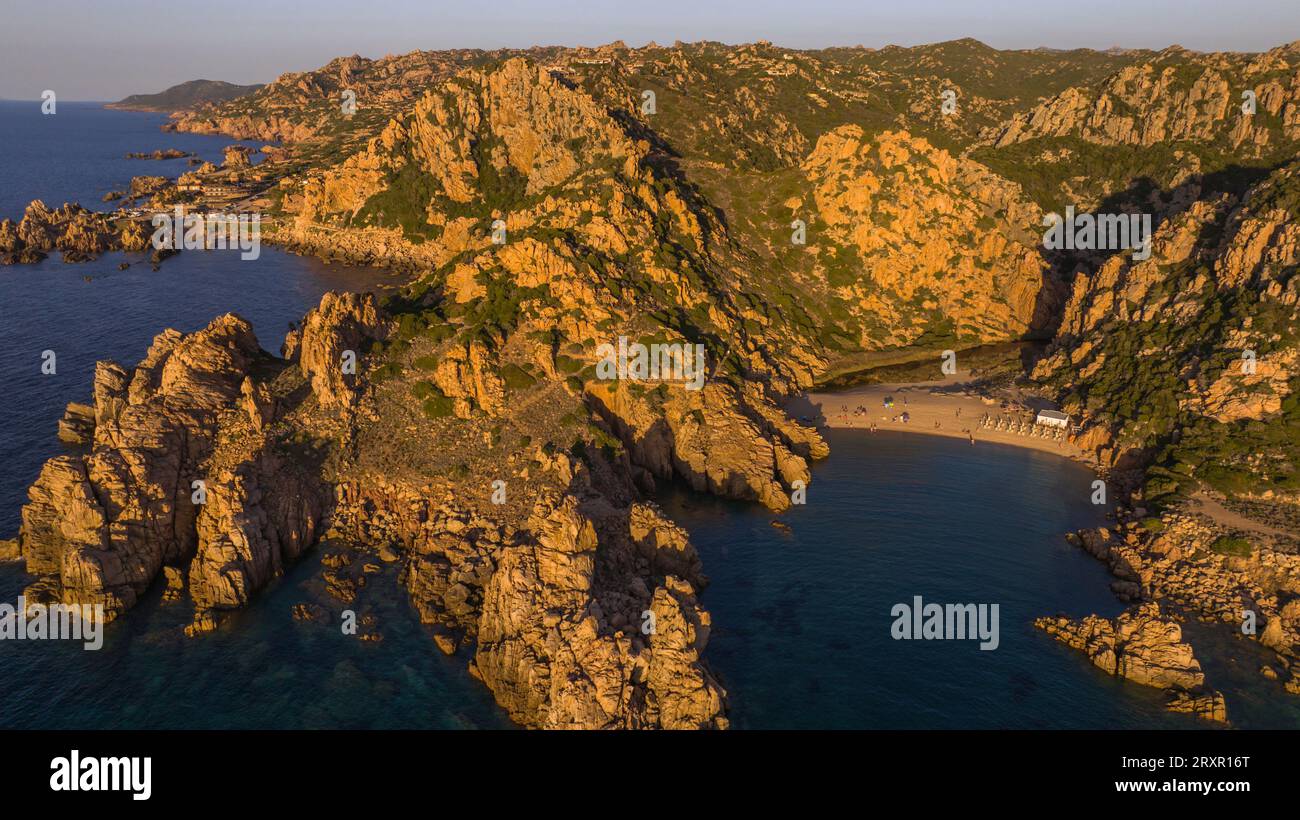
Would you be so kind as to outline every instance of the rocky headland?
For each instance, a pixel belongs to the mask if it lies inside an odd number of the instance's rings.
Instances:
[[[351,605],[378,563],[400,563],[400,582],[440,651],[460,656],[516,722],[531,727],[723,728],[727,698],[704,658],[711,620],[696,597],[708,581],[687,536],[649,500],[665,480],[784,511],[829,449],[819,435],[781,409],[789,397],[893,355],[920,358],[1029,338],[1043,343],[1001,379],[1063,407],[1077,424],[1070,443],[1101,466],[1119,502],[1117,527],[1079,534],[1079,543],[1112,568],[1115,593],[1135,606],[1117,618],[1041,618],[1039,626],[1110,673],[1170,691],[1170,708],[1223,722],[1229,706],[1205,675],[1177,620],[1194,616],[1239,627],[1250,610],[1281,696],[1296,692],[1300,591],[1297,551],[1297,322],[1300,200],[1295,164],[1300,56],[1294,43],[1263,54],[997,52],[971,40],[914,49],[795,52],[764,43],[414,53],[375,61],[352,56],[176,118],[175,129],[284,142],[265,164],[266,240],[324,258],[407,270],[412,284],[393,296],[327,294],[270,356],[241,317],[225,315],[192,335],[165,330],[136,367],[100,363],[92,403],[70,405],[58,432],[85,451],[50,459],[31,488],[16,548],[37,580],[28,594],[41,600],[98,603],[120,617],[157,583],[174,604],[193,607],[192,635],[215,629],[318,541],[328,551],[321,582],[338,604]],[[142,227],[69,205],[54,211],[34,202],[19,223],[0,222],[0,254],[9,262],[145,247]],[[1067,204],[1153,215],[1152,255],[1045,251],[1041,218]],[[707,369],[696,391],[677,378],[608,378],[597,351],[616,342],[698,346]],[[237,149],[185,182],[250,172],[247,151]],[[138,176],[131,197],[165,203],[172,181]],[[328,608],[304,602],[294,617],[328,621]],[[1257,114],[1234,113],[1240,90],[1257,96]],[[959,108],[944,114],[937,89],[957,89]],[[1032,87],[1020,81],[1026,60],[1040,73]]]

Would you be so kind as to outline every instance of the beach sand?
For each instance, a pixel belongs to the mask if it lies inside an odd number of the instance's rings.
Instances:
[[[791,399],[786,405],[786,410],[796,417],[827,427],[869,429],[874,422],[877,430],[937,435],[969,440],[973,436],[975,447],[990,442],[1053,453],[1086,463],[1092,462],[1064,436],[1061,440],[981,427],[980,422],[984,415],[1027,418],[1031,412],[1024,409],[1002,410],[997,400],[990,403],[971,392],[963,392],[960,379],[955,377],[951,381],[898,384],[873,384],[836,392],[812,393]],[[883,401],[888,397],[893,397],[893,408],[886,408]],[[904,412],[909,414],[909,422],[896,421]],[[865,408],[864,414],[853,413],[859,407]]]

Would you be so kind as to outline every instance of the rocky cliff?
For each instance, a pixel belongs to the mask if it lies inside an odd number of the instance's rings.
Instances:
[[[181,566],[207,544],[196,525],[209,499],[221,504],[237,504],[238,488],[224,485],[206,471],[218,440],[222,418],[240,395],[241,386],[262,354],[251,328],[243,319],[228,314],[188,337],[170,329],[156,337],[145,359],[130,372],[111,362],[101,362],[96,371],[93,447],[86,456],[60,456],[49,461],[29,493],[29,503],[23,508],[20,546],[30,572],[39,577],[36,597],[68,603],[102,604],[111,617],[133,606],[166,565]]]
[[[1222,142],[1247,156],[1259,154],[1279,143],[1300,141],[1300,85],[1296,81],[1296,69],[1300,64],[1300,48],[1294,43],[1256,55],[1223,53],[1195,54],[1174,46],[1159,53],[1149,61],[1125,67],[1096,85],[1070,87],[1028,112],[1015,116],[992,137],[998,147],[1044,137],[1075,136],[1095,144],[1149,146],[1168,141]],[[1254,96],[1254,106],[1243,106],[1250,98],[1247,91]]]
[[[1279,169],[1237,197],[1226,194],[1194,202],[1159,226],[1153,238],[1151,259],[1136,261],[1125,253],[1109,257],[1093,275],[1077,277],[1050,354],[1038,363],[1033,375],[1063,389],[1064,407],[1083,420],[1084,434],[1104,463],[1115,464],[1178,442],[1190,432],[1216,429],[1226,439],[1233,424],[1289,417],[1295,388],[1300,294],[1294,272],[1300,260],[1300,215],[1297,170],[1293,164]],[[1259,479],[1274,474],[1279,481],[1291,473],[1281,452],[1251,468]]]
[[[793,220],[802,217],[834,244],[817,242],[812,245],[831,286],[844,289],[861,328],[863,346],[903,346],[913,342],[935,323],[947,324],[953,335],[967,341],[999,341],[1046,328],[1057,296],[1037,236],[1025,229],[1042,219],[1038,209],[1022,195],[1018,187],[973,162],[952,155],[904,132],[885,132],[869,140],[858,126],[843,126],[822,136],[801,165],[811,187],[811,195],[794,197],[786,203]],[[853,261],[845,271],[845,256]]]

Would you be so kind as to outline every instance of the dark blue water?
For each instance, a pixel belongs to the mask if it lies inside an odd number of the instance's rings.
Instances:
[[[94,653],[69,642],[0,642],[0,727],[417,727],[508,726],[484,688],[468,677],[464,659],[443,659],[393,579],[372,577],[362,609],[374,606],[385,641],[367,644],[337,628],[340,607],[316,589],[319,555],[314,555],[217,633],[191,640],[180,631],[189,617],[184,607],[160,605],[158,589],[142,605],[109,627],[106,645]],[[66,402],[89,400],[96,359],[115,358],[131,367],[141,359],[154,335],[166,326],[195,331],[223,312],[235,311],[252,321],[263,347],[277,353],[290,320],[299,318],[328,289],[365,289],[395,280],[385,272],[322,263],[265,248],[257,261],[240,261],[237,252],[186,252],[165,261],[156,273],[144,262],[118,272],[118,261],[139,257],[113,253],[87,264],[70,265],[49,259],[38,265],[0,268],[0,372],[8,373],[8,391],[0,410],[0,538],[15,536],[26,491],[46,458],[63,451],[54,434]],[[333,607],[333,627],[293,622],[291,606],[309,599]],[[0,600],[13,602],[29,578],[13,565],[0,565]],[[47,349],[58,353],[56,376],[40,374],[40,352]]]
[[[125,159],[127,153],[173,148],[197,154],[201,159],[221,164],[223,147],[237,143],[254,146],[265,145],[219,136],[161,132],[160,127],[169,120],[164,114],[104,110],[101,103],[59,102],[54,115],[42,115],[39,101],[0,101],[0,204],[0,218],[19,219],[30,200],[40,198],[51,208],[73,201],[93,210],[112,210],[116,205],[100,201],[109,190],[127,190],[132,176],[167,176],[174,178],[191,169],[187,159],[159,160]],[[262,156],[253,154],[251,160],[257,162]]]
[[[774,516],[754,507],[681,493],[666,499],[667,512],[690,531],[712,583],[701,598],[714,624],[707,656],[729,690],[735,726],[773,728],[1112,728],[1199,727],[1209,725],[1164,711],[1162,693],[1110,677],[1031,626],[1035,617],[1061,612],[1076,617],[1092,613],[1115,616],[1123,607],[1109,592],[1106,568],[1064,540],[1064,532],[1104,522],[1090,503],[1092,472],[1052,454],[915,434],[834,430],[827,435],[833,456],[814,467],[807,504],[779,517],[792,528],[788,534],[770,526]],[[976,641],[910,641],[891,638],[891,608],[920,594],[925,602],[1000,604],[1000,646],[983,652]],[[1300,706],[1290,704],[1279,691],[1261,699],[1259,676],[1211,674],[1210,682],[1224,690],[1236,726],[1300,727]]]

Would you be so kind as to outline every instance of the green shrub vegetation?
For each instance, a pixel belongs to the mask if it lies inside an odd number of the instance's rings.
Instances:
[[[444,393],[435,385],[426,381],[421,381],[412,386],[412,392],[418,400],[422,400],[422,412],[427,418],[434,419],[451,416],[454,412],[454,401]]]
[[[1240,537],[1220,536],[1211,544],[1210,548],[1214,553],[1236,557],[1250,557],[1253,551],[1252,546],[1248,540]]]
[[[538,380],[523,368],[513,363],[508,363],[501,368],[500,374],[507,390],[512,392],[525,390],[532,387]]]

